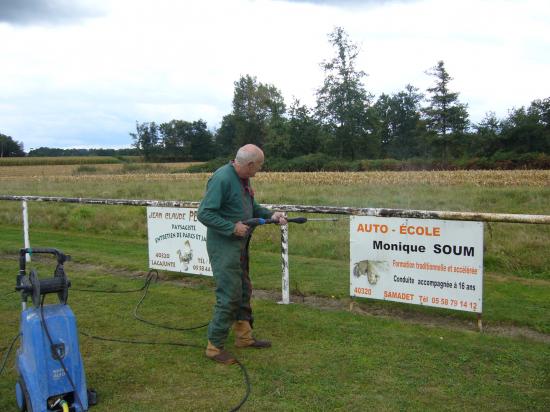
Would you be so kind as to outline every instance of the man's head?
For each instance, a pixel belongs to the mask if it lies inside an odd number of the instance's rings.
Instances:
[[[260,170],[263,164],[264,160],[264,155],[262,150],[258,147],[252,144],[247,144],[239,149],[236,155],[235,160],[234,166],[236,171],[240,178],[247,178],[254,177],[256,173]]]

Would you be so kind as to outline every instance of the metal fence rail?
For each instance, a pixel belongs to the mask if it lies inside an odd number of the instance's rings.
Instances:
[[[324,206],[268,204],[261,205],[275,211],[276,210],[286,212],[309,213],[366,216],[393,217],[423,219],[435,219],[469,221],[494,222],[534,224],[550,224],[550,215],[535,215],[465,212],[415,210],[379,208],[368,208]],[[198,208],[201,202],[170,200],[113,199],[63,197],[0,195],[0,201],[22,201],[25,247],[29,247],[27,207],[27,201],[40,202],[68,203],[102,205],[117,205],[149,207],[173,207]],[[290,303],[289,273],[288,258],[288,226],[281,226],[282,276],[282,299],[279,303],[286,304]],[[30,259],[29,254],[26,259]]]
[[[290,212],[348,215],[429,219],[457,220],[466,221],[497,222],[532,224],[550,224],[550,215],[536,215],[470,212],[436,211],[401,209],[344,207],[330,206],[293,205],[275,204],[263,204],[261,205],[273,210]],[[179,207],[198,208],[200,202],[171,200],[111,199],[34,196],[22,196],[0,195],[0,200],[15,201],[26,201],[47,202],[112,205],[169,207]]]

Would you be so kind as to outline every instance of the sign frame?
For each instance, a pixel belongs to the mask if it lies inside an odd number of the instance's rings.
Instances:
[[[149,268],[154,269],[206,276],[213,276],[211,267],[206,247],[206,227],[197,220],[197,209],[189,208],[147,207],[148,255]]]
[[[483,299],[483,264],[484,230],[482,222],[366,216],[350,216],[350,296],[392,301],[451,309],[477,313],[482,313]]]

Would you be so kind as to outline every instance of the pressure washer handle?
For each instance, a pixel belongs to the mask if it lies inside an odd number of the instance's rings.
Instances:
[[[52,254],[56,256],[58,264],[63,265],[65,262],[70,260],[70,256],[65,254],[57,249],[53,248],[21,248],[20,251],[20,274],[25,274],[26,266],[26,261],[25,257],[27,253],[31,255],[34,254]]]
[[[252,218],[244,221],[242,223],[248,226],[253,227],[260,225],[279,223],[275,220],[271,219],[256,218]],[[297,217],[295,218],[287,218],[287,222],[291,223],[295,223],[302,224],[307,222],[307,218],[303,217]]]
[[[306,223],[307,222],[307,218],[303,217],[297,217],[295,218],[287,218],[287,222],[295,223],[300,224]]]
[[[260,225],[269,224],[275,223],[275,221],[271,219],[257,218],[252,218],[244,221],[242,221],[242,223],[250,227],[255,227]]]

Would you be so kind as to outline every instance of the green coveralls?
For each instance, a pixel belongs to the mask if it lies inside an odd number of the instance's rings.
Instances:
[[[218,348],[223,348],[230,328],[236,320],[248,320],[252,326],[253,320],[250,302],[252,287],[249,276],[249,270],[248,247],[251,233],[243,238],[233,235],[235,223],[254,217],[269,218],[274,214],[267,209],[259,206],[254,199],[248,178],[244,181],[237,175],[232,162],[216,170],[208,182],[205,195],[198,209],[198,220],[207,227],[207,249],[216,283],[216,300],[213,317],[208,327],[208,338],[212,344]]]

